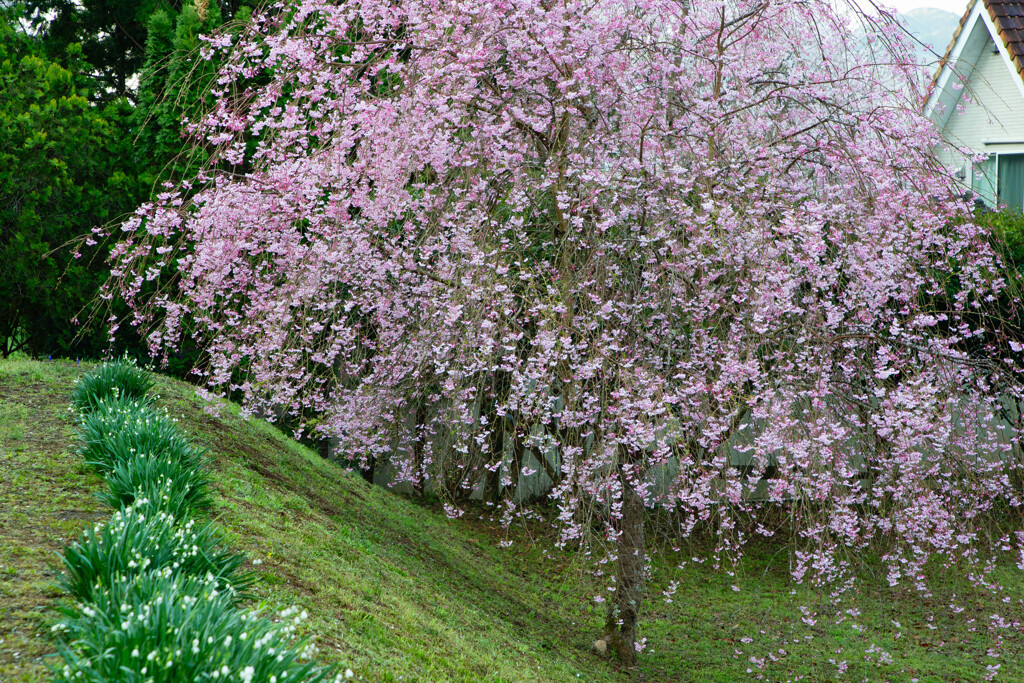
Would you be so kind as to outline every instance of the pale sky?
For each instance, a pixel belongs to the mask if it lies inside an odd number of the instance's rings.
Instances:
[[[952,12],[958,16],[962,16],[968,4],[968,0],[883,0],[881,4],[885,4],[894,7],[901,13],[914,9],[923,8],[934,8]]]

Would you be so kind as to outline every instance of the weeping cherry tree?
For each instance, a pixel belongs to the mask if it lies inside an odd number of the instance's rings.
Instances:
[[[1021,350],[981,321],[999,283],[995,261],[947,173],[932,160],[937,135],[916,109],[921,93],[898,36],[881,24],[871,50],[853,32],[854,7],[821,0],[466,0],[297,0],[275,4],[237,34],[205,37],[205,56],[223,64],[217,84],[218,104],[187,130],[212,155],[206,170],[141,207],[119,232],[109,293],[128,301],[155,354],[172,353],[184,336],[201,339],[210,358],[202,377],[211,388],[243,395],[249,409],[308,418],[355,463],[389,462],[399,481],[434,487],[454,511],[474,489],[499,504],[510,521],[524,501],[513,494],[531,452],[548,478],[562,545],[599,552],[611,588],[605,638],[625,663],[634,662],[646,564],[645,516],[654,507],[672,516],[680,535],[713,530],[718,553],[737,558],[767,509],[783,510],[794,528],[793,578],[849,587],[857,551],[877,547],[893,584],[908,581],[924,590],[926,562],[983,564],[990,555],[978,521],[993,513],[1019,515],[1022,493],[1016,436],[1000,428]],[[1024,539],[1010,533],[1001,542],[1019,552]]]

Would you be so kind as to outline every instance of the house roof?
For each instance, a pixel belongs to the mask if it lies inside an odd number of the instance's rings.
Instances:
[[[945,66],[954,55],[961,33],[970,24],[975,4],[983,2],[994,27],[1002,41],[1018,74],[1024,80],[1024,0],[970,0],[932,79],[932,88],[934,88]]]
[[[1024,96],[1024,0],[970,0],[934,75],[924,108],[927,115],[935,119],[940,126],[944,125],[960,95],[956,82],[962,83],[966,73],[958,66],[974,63],[985,44],[995,41],[1008,70],[1016,74],[1018,91]]]
[[[1019,75],[1024,79],[1024,1],[1018,0],[984,0],[990,16],[1000,36]]]

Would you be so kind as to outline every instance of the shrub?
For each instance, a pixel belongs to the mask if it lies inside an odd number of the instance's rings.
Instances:
[[[176,423],[166,414],[128,397],[119,397],[98,403],[95,409],[85,414],[78,429],[79,452],[90,466],[105,474],[113,469],[117,463],[132,460],[140,456],[150,456],[177,462],[190,469],[197,469],[205,463],[204,451],[191,445],[181,432]]]
[[[150,373],[137,367],[132,360],[121,360],[105,363],[97,369],[83,376],[76,386],[72,396],[72,402],[75,408],[83,413],[90,411],[102,402],[121,397],[132,399],[140,402],[146,400],[147,392],[154,386],[154,381]]]
[[[65,572],[60,579],[62,586],[78,600],[89,602],[116,583],[167,569],[171,575],[204,577],[208,575],[237,589],[244,589],[253,582],[250,573],[238,574],[237,570],[245,560],[244,555],[234,554],[224,548],[222,535],[210,524],[199,526],[191,518],[177,524],[177,518],[164,512],[148,514],[147,502],[144,498],[139,503],[114,513],[111,520],[85,532],[82,539],[65,549],[63,559]]]
[[[332,672],[309,661],[299,662],[303,654],[310,654],[304,640],[296,639],[293,631],[301,618],[292,618],[292,609],[279,615],[286,620],[276,623],[261,617],[258,611],[243,611],[233,608],[236,598],[232,589],[211,578],[161,576],[150,574],[131,582],[116,582],[110,589],[96,593],[93,604],[77,606],[57,628],[63,630],[61,649],[66,666],[54,671],[56,680],[172,683],[200,681],[297,682],[313,683],[327,680]]]
[[[130,458],[116,460],[105,476],[109,490],[98,495],[99,500],[116,509],[132,505],[139,501],[148,500],[145,514],[150,515],[159,512],[167,513],[177,518],[187,517],[188,513],[210,507],[209,480],[204,470],[205,461],[198,463],[173,459],[162,456],[150,456],[143,453]]]

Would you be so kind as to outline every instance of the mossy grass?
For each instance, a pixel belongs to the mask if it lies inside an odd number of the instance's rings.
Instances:
[[[92,603],[67,610],[65,619],[58,626],[64,667],[53,666],[54,680],[105,682],[111,681],[169,683],[222,680],[230,681],[315,683],[331,679],[334,671],[310,661],[307,642],[295,636],[296,625],[303,618],[292,611],[280,613],[275,623],[257,611],[235,610],[236,597],[233,590],[212,578],[168,576],[150,573],[129,581],[118,581],[107,590],[95,594]]]
[[[116,460],[105,476],[108,490],[97,495],[100,501],[115,509],[126,507],[143,500],[149,501],[145,506],[149,513],[163,512],[180,519],[211,507],[210,482],[204,466],[206,460],[192,461],[136,453],[133,457]]]
[[[252,574],[238,572],[246,556],[231,552],[224,543],[224,536],[211,524],[201,524],[192,519],[179,520],[164,512],[149,513],[145,500],[116,512],[109,521],[86,530],[80,540],[66,548],[63,557],[64,572],[60,579],[61,584],[77,601],[88,602],[116,583],[154,572],[164,572],[179,576],[211,577],[242,591],[252,583]]]
[[[131,360],[124,359],[105,363],[94,370],[85,374],[76,385],[72,395],[72,404],[79,412],[84,413],[94,408],[102,402],[121,397],[146,402],[148,393],[154,385],[154,379],[150,373],[140,368]]]

